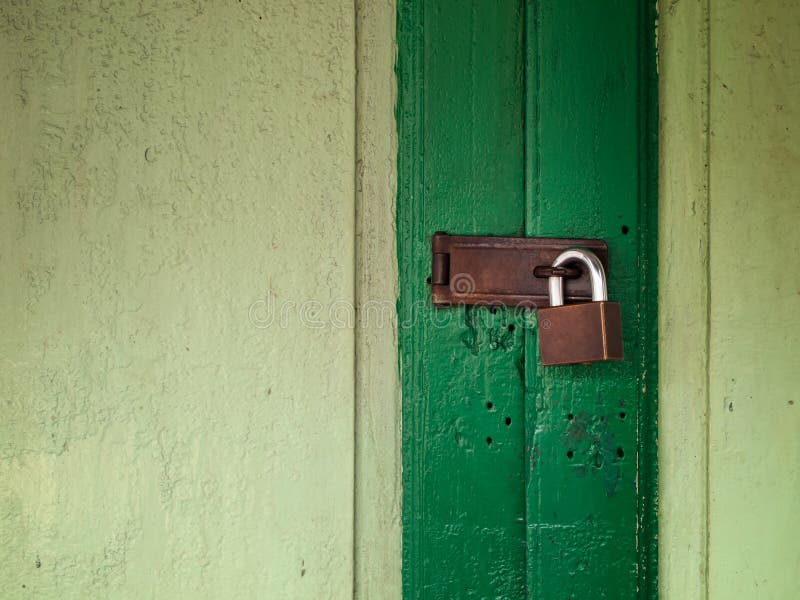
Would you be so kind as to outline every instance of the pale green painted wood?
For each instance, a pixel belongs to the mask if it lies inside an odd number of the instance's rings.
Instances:
[[[659,111],[660,115],[659,156],[659,396],[659,597],[668,600],[701,600],[706,598],[707,567],[706,544],[707,540],[708,312],[708,159],[707,144],[708,116],[708,9],[706,0],[674,3],[662,10],[659,16]]]
[[[660,560],[662,598],[726,600],[730,598],[797,598],[800,594],[798,579],[800,519],[796,510],[800,484],[797,464],[800,459],[797,350],[800,343],[800,271],[790,265],[800,253],[797,231],[800,226],[800,114],[797,109],[800,54],[800,5],[778,0],[743,3],[713,1],[671,3],[661,15],[661,183],[661,414],[660,425],[661,481]]]
[[[709,597],[713,600],[733,598],[800,598],[800,397],[800,135],[800,3],[784,0],[740,2],[710,0],[710,184],[709,429]]]
[[[396,95],[394,75],[396,8],[394,2],[359,0],[357,4],[356,173],[356,353],[355,564],[354,597],[358,600],[398,600],[401,596],[401,500],[400,397],[395,314],[398,282],[395,221],[397,143],[394,112]]]

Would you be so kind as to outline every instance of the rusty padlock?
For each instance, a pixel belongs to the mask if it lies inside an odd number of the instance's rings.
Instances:
[[[607,288],[605,272],[602,264],[595,254],[582,248],[572,248],[558,254],[551,267],[562,267],[571,263],[580,263],[588,271],[592,288],[592,302],[564,305],[563,277],[549,277],[550,307],[538,310],[540,352],[543,365],[561,365],[602,361],[623,360],[623,351],[620,304],[607,301]]]

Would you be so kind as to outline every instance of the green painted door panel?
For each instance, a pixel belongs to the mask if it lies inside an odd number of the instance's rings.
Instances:
[[[521,4],[502,2],[472,3],[438,1],[400,3],[400,101],[398,119],[405,129],[398,163],[402,172],[398,224],[402,260],[400,308],[402,327],[404,398],[404,530],[404,596],[411,598],[523,598],[525,586],[525,461],[521,450],[523,443],[524,339],[514,313],[469,309],[438,311],[431,306],[426,278],[430,273],[430,236],[438,229],[467,233],[522,234],[524,227],[524,99],[523,10]]]
[[[652,9],[635,2],[476,2],[401,0],[398,11],[399,150],[398,241],[400,268],[400,337],[403,390],[403,585],[405,598],[654,598],[655,272],[652,77]],[[429,301],[430,237],[437,229],[451,233],[605,238],[610,247],[610,295],[623,305],[626,360],[622,363],[546,369],[539,366],[535,316],[521,309],[455,308],[434,310]]]
[[[625,340],[624,362],[553,368],[541,367],[535,330],[529,332],[526,349],[526,423],[532,446],[526,472],[528,587],[531,598],[634,598],[655,595],[654,499],[655,431],[655,225],[654,164],[653,123],[649,99],[653,57],[650,24],[654,15],[643,2],[617,2],[539,0],[534,6],[528,28],[526,95],[528,101],[526,227],[527,236],[598,237],[609,242],[609,298],[621,302]]]

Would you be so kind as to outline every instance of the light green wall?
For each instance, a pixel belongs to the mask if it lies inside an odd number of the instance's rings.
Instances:
[[[354,334],[352,328],[331,326],[323,310],[321,328],[300,325],[299,309],[291,310],[286,325],[263,326],[266,294],[280,302],[354,300],[354,8],[351,2],[156,2],[32,2],[0,4],[0,107],[4,133],[0,153],[0,592],[2,598],[349,598],[353,579]],[[317,321],[309,304],[305,319]]]
[[[661,476],[660,562],[662,595],[667,598],[725,600],[734,599],[800,598],[797,570],[800,560],[798,499],[800,495],[800,361],[800,269],[794,264],[800,254],[800,107],[800,4],[786,0],[750,1],[714,0],[674,3],[661,9],[661,246],[660,250],[661,326],[660,462]]]
[[[26,6],[0,5],[0,104],[6,134],[0,152],[0,579],[4,597],[73,598],[346,598],[355,592],[362,599],[399,597],[399,468],[395,331],[356,320],[356,329],[331,326],[323,309],[321,329],[306,328],[293,308],[286,326],[265,327],[264,298],[385,303],[395,298],[394,218],[393,3],[287,3],[107,3],[79,10],[79,4],[39,1]],[[792,1],[685,0],[660,7],[660,214],[660,571],[662,598],[800,598],[795,574],[798,561],[799,427],[800,270],[791,267],[800,250],[798,74],[800,10]]]
[[[711,599],[744,598],[800,598],[800,376],[800,120],[800,5],[794,0],[737,2],[712,0],[710,17],[710,200],[709,413],[709,590]]]

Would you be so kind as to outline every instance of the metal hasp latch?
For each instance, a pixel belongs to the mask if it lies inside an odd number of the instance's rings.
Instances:
[[[592,302],[592,286],[588,274],[570,265],[555,268],[551,266],[558,255],[569,248],[580,247],[591,251],[599,258],[607,272],[608,249],[605,241],[597,239],[523,238],[480,236],[453,236],[437,232],[432,239],[432,260],[431,295],[433,304],[442,307],[456,304],[533,307],[549,307],[549,276],[564,277],[564,297],[569,302]]]

